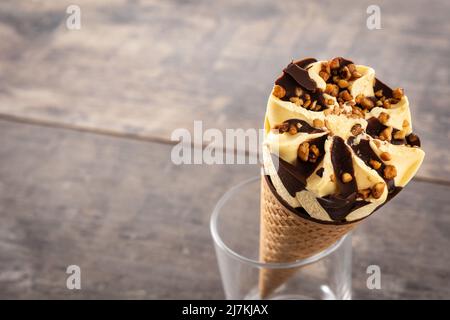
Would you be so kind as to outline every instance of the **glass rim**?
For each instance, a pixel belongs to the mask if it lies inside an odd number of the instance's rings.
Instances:
[[[270,269],[284,269],[304,266],[315,262],[327,256],[332,253],[341,246],[341,245],[350,233],[346,234],[328,248],[310,257],[304,259],[300,259],[290,262],[283,263],[267,262],[263,262],[246,257],[236,252],[224,243],[218,231],[218,218],[223,207],[228,200],[238,192],[238,190],[244,186],[262,178],[260,175],[255,177],[252,177],[241,182],[234,186],[224,193],[214,207],[210,220],[210,229],[212,237],[216,245],[228,255],[237,260],[255,267]]]

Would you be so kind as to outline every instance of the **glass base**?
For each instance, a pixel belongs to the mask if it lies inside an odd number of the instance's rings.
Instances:
[[[285,294],[286,288],[285,284],[277,289],[275,293],[270,296],[267,300],[318,300],[314,297],[298,294]],[[323,285],[319,287],[322,292],[322,296],[320,300],[338,300],[336,296],[333,292],[330,287],[326,285]],[[261,300],[259,293],[259,288],[255,287],[242,299],[247,300]],[[351,300],[351,295],[350,290],[346,297],[340,297],[344,300]]]
[[[226,298],[235,299],[260,300],[259,283],[263,270],[272,270],[274,274],[281,274],[290,273],[283,284],[278,287],[265,298],[269,300],[332,300],[351,299],[351,260],[352,256],[351,233],[346,235],[325,250],[305,259],[287,262],[271,263],[266,263],[259,260],[260,214],[260,177],[255,177],[238,185],[226,193],[218,202],[211,218],[211,231],[214,241],[218,263]]]

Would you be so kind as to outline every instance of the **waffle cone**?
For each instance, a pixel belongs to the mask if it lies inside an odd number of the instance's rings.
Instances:
[[[309,257],[326,249],[337,241],[356,226],[358,222],[343,224],[322,223],[299,215],[282,203],[275,194],[276,192],[267,176],[263,176],[261,180],[261,217],[260,240],[260,260],[265,262],[282,263],[291,262]],[[289,269],[261,269],[259,277],[259,287],[260,297],[264,299],[272,293],[298,270],[298,267]]]

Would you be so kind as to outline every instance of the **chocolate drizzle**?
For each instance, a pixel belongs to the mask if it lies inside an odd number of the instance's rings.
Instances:
[[[377,118],[373,117],[367,120],[368,124],[366,128],[366,133],[372,137],[375,138],[379,136],[380,134],[387,126],[383,125]]]
[[[279,201],[287,208],[296,214],[307,219],[323,224],[332,224],[336,225],[347,224],[353,223],[355,221],[343,221],[345,220],[337,221],[325,221],[316,219],[310,216],[307,212],[303,207],[294,208],[289,205],[277,192],[273,184],[269,175],[266,175],[262,178],[266,180],[269,187],[271,191],[277,199]]]
[[[354,62],[350,60],[343,58],[344,57],[339,57],[340,61],[340,65],[342,66],[346,66],[350,64],[354,64]]]
[[[389,201],[397,195],[402,189],[402,187],[395,186],[394,184],[394,180],[393,179],[388,181],[394,185],[392,186],[388,184],[388,188],[389,192],[386,201],[381,205],[383,205]],[[377,211],[379,208],[378,206]]]
[[[323,91],[319,88],[317,88],[314,92],[310,93],[312,101],[317,101],[317,104],[321,105],[323,107],[328,107],[326,103],[326,101],[323,95]]]
[[[283,70],[283,74],[275,81],[275,84],[282,86],[286,91],[286,95],[281,99],[284,101],[289,101],[290,98],[295,96],[295,91],[296,87],[299,87],[306,91],[310,94],[316,90],[316,85],[315,81],[310,78],[308,72],[305,67],[312,63],[317,62],[317,60],[312,58],[307,58],[290,64]]]
[[[406,136],[406,141],[407,139],[408,144],[414,147],[421,147],[421,144],[420,139],[416,134],[412,133],[410,135]]]
[[[296,193],[306,188],[307,180],[316,169],[322,160],[324,156],[324,146],[327,136],[325,136],[314,139],[308,141],[310,145],[316,145],[319,150],[320,155],[315,162],[305,162],[298,160],[296,164],[292,164],[283,160],[284,159],[278,158],[279,162],[278,175],[283,184],[291,196],[295,197]],[[274,162],[278,159],[272,159]],[[272,154],[272,158],[276,156]]]
[[[377,92],[378,90],[382,90],[384,96],[389,99],[393,97],[393,90],[388,86],[378,79],[376,78],[375,77],[374,92]]]
[[[294,63],[290,63],[283,71],[285,73],[291,76],[297,83],[300,87],[305,89],[309,91],[314,91],[317,87],[317,85],[315,81],[309,77],[308,71],[305,69],[300,67]]]
[[[389,193],[393,192],[395,188],[395,184],[393,179],[388,180],[384,178],[384,174],[383,172],[386,166],[373,150],[370,145],[369,140],[360,140],[359,144],[354,144],[354,137],[350,137],[348,140],[348,143],[351,147],[356,155],[369,167],[371,167],[370,160],[374,160],[379,162],[381,164],[380,168],[376,169],[379,176],[383,177],[388,187],[388,191]]]
[[[364,206],[370,204],[370,202],[356,200],[356,194],[346,198],[342,198],[338,196],[334,195],[329,195],[321,198],[317,198],[318,201],[326,211],[329,215],[332,220],[337,221],[344,222],[347,215],[351,213],[351,212]]]
[[[352,148],[354,152],[367,166],[371,167],[369,161],[372,159],[377,161],[381,163],[381,167],[376,170],[378,174],[382,177],[386,184],[388,189],[388,196],[386,202],[391,199],[400,192],[402,188],[395,186],[395,179],[388,179],[384,178],[384,174],[383,172],[386,166],[383,161],[379,158],[373,150],[370,145],[369,140],[362,140],[356,145],[353,143],[355,138],[351,136],[348,140],[348,143]]]
[[[317,199],[330,216],[335,221],[344,221],[347,215],[356,209],[368,204],[369,202],[356,200],[357,194],[357,186],[355,178],[349,183],[344,183],[339,179],[344,172],[350,173],[353,177],[354,173],[351,155],[351,152],[341,137],[334,136],[331,153],[332,162],[338,188],[338,193],[334,195],[330,195]],[[307,180],[315,171],[318,176],[323,176],[323,168],[316,170],[322,160],[324,153],[324,146],[327,136],[323,136],[309,141],[310,145],[315,144],[319,149],[321,155],[315,163],[305,162],[298,161],[295,165],[289,163],[279,158],[278,176],[288,192],[293,198],[299,192],[306,188]]]
[[[331,159],[333,166],[336,183],[338,189],[338,193],[333,195],[329,195],[318,199],[318,201],[328,213],[333,220],[337,220],[339,221],[344,220],[347,215],[354,210],[368,204],[369,202],[356,200],[357,194],[357,188],[356,179],[352,179],[352,181],[345,183],[342,181],[341,177],[344,173],[348,173],[354,177],[354,172],[351,152],[342,138],[335,136],[333,139],[333,143],[331,149]]]
[[[283,184],[293,198],[296,193],[306,188],[306,179],[314,172],[318,165],[322,161],[324,154],[324,146],[327,135],[308,141],[310,145],[316,145],[319,150],[320,155],[315,162],[301,162],[299,159],[295,165],[293,165],[279,158],[279,165],[278,174]],[[305,121],[297,119],[292,119],[285,121],[290,125],[288,126],[294,125],[298,128],[297,131],[301,133],[305,133],[312,134],[324,132],[323,130],[312,127]]]
[[[372,159],[382,163],[381,159],[377,156],[375,152],[371,148],[369,140],[365,140],[361,139],[359,143],[357,144],[354,143],[355,137],[351,137],[348,139],[348,143],[351,147],[356,155],[362,160],[363,160],[366,165],[370,167],[370,160]],[[383,171],[384,164],[382,164],[382,166],[377,170],[378,174],[382,175],[382,169]]]
[[[346,197],[350,196],[354,193],[356,198],[357,189],[356,180],[352,178],[352,181],[345,183],[342,182],[341,177],[344,173],[348,173],[354,178],[354,172],[352,160],[352,155],[349,149],[342,138],[338,136],[333,136],[333,143],[331,149],[331,161],[333,165],[334,173],[336,178],[336,182],[338,189],[339,196]]]
[[[294,62],[295,64],[301,68],[305,69],[307,66],[315,62],[317,62],[317,59],[313,58],[304,58],[306,59],[299,60]]]
[[[324,169],[323,167],[321,168],[316,171],[316,175],[320,177],[323,177]]]
[[[392,135],[392,137],[391,144],[396,145],[405,145],[407,141],[405,140],[407,139],[395,139],[394,137],[396,133],[396,132],[400,131],[400,130],[393,128]]]
[[[403,145],[407,144],[413,147],[420,147],[421,143],[419,138],[416,134],[412,133],[408,135],[405,139],[394,139],[394,134],[400,130],[393,128],[392,133],[392,137],[391,144],[396,145]],[[380,122],[378,118],[373,117],[367,120],[368,124],[365,132],[373,138],[378,138],[381,132],[387,127]]]

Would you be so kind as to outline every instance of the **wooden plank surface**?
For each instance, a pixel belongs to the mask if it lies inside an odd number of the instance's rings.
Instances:
[[[252,128],[261,126],[267,97],[274,80],[282,68],[293,58],[308,56],[324,58],[340,55],[349,57],[360,63],[373,66],[381,79],[393,86],[404,86],[411,102],[415,128],[422,138],[427,157],[420,172],[422,176],[450,180],[450,170],[448,144],[450,117],[448,106],[450,95],[449,67],[450,59],[448,1],[384,1],[380,3],[382,30],[366,29],[366,9],[373,1],[261,1],[251,4],[243,0],[203,1],[77,1],[82,13],[81,31],[68,30],[65,26],[66,8],[73,1],[9,1],[0,2],[0,108],[0,113],[76,126],[169,139],[174,128],[183,127],[191,129],[194,119],[204,120],[204,127],[231,128]]]
[[[208,166],[204,165],[176,166],[169,161],[171,146],[16,123],[0,120],[0,216],[0,298],[170,298],[203,299],[224,298],[208,225],[211,210],[222,193],[230,187],[247,178],[258,174],[258,166]],[[414,181],[389,205],[365,222],[354,234],[354,254],[353,273],[355,298],[450,298],[449,245],[450,203],[448,199],[449,187]],[[65,268],[70,264],[79,264],[82,269],[82,291],[68,291],[65,286]],[[382,289],[371,291],[366,288],[366,269],[369,264],[378,264],[382,271]],[[258,201],[256,197],[247,201]]]
[[[381,79],[393,86],[404,86],[410,99],[415,128],[422,138],[427,156],[419,175],[450,182],[450,167],[448,145],[450,114],[447,103],[450,99],[449,1],[384,1],[380,4],[382,15],[382,30],[369,31],[366,27],[366,8],[373,1],[286,1],[280,2],[266,1],[250,4],[246,1],[96,1],[77,0],[82,12],[82,30],[72,32],[65,27],[66,9],[72,1],[9,1],[0,2],[0,113],[0,118],[15,117],[56,127],[70,126],[92,130],[107,130],[117,134],[133,134],[158,141],[167,141],[175,127],[191,128],[194,120],[204,120],[204,127],[231,128],[251,128],[261,126],[267,95],[276,76],[290,59],[303,56],[328,57],[342,55],[374,67]],[[0,298],[222,298],[223,294],[208,227],[209,215],[216,201],[225,190],[248,177],[259,174],[257,166],[174,166],[169,160],[171,146],[0,120]],[[364,223],[354,234],[354,292],[356,298],[450,298],[450,238],[448,186],[414,181],[388,206]],[[76,293],[65,288],[65,266],[78,263],[83,269],[83,289]],[[366,289],[366,266],[377,263],[382,269],[382,291]]]

